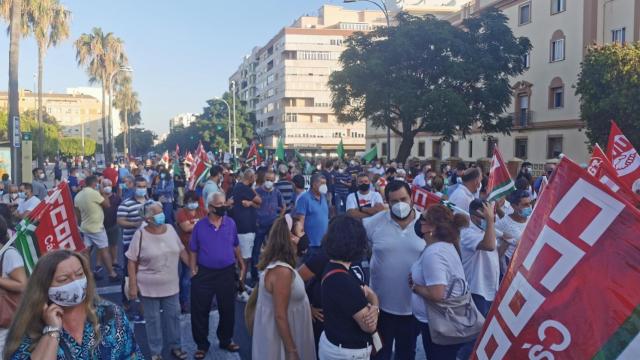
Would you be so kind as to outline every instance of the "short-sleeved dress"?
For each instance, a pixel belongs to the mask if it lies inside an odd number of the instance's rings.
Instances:
[[[264,281],[266,272],[278,266],[288,267],[294,275],[287,313],[291,332],[300,360],[316,360],[315,346],[310,307],[303,280],[291,266],[283,262],[278,261],[270,264],[265,271],[260,274],[259,292],[256,307],[252,343],[252,359],[285,359],[286,350],[277,329],[272,294],[266,290]]]

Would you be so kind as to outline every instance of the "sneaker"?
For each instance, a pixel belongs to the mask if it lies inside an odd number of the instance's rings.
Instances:
[[[237,301],[244,302],[246,303],[247,302],[249,298],[249,294],[245,291],[242,291],[244,292],[238,294],[237,297]]]
[[[99,265],[98,264],[95,268],[94,272],[97,273],[99,273],[103,271],[104,269],[104,267]]]

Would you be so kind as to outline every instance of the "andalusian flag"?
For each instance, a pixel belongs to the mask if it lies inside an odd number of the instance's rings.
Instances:
[[[344,148],[343,139],[341,138],[336,151],[339,159],[343,160],[345,155]]]
[[[197,184],[207,177],[207,174],[212,166],[201,142],[196,152],[196,156],[190,169],[189,190],[195,190]]]
[[[362,155],[361,159],[369,163],[376,158],[377,158],[377,145],[376,145],[363,155]]]
[[[261,158],[257,150],[257,147],[255,141],[251,146],[247,154],[247,157],[246,162],[253,162],[256,166],[262,162]]]
[[[278,139],[277,148],[275,153],[275,157],[277,161],[281,161],[285,160],[286,155],[285,157],[284,140],[281,138]]]
[[[515,190],[515,185],[504,162],[497,146],[494,146],[493,154],[487,189],[488,197],[488,201],[494,201],[506,196],[510,193]]]

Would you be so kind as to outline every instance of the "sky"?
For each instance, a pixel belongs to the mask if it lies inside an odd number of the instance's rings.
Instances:
[[[73,43],[81,34],[90,32],[93,27],[101,27],[104,32],[112,32],[123,40],[130,64],[134,70],[132,87],[138,92],[142,105],[143,126],[160,134],[168,132],[169,119],[178,114],[187,112],[200,113],[207,99],[221,95],[227,88],[228,79],[241,63],[242,57],[248,54],[254,46],[264,45],[283,27],[289,25],[300,16],[314,13],[324,4],[341,5],[343,0],[247,0],[243,1],[197,0],[170,1],[166,0],[59,0],[72,12],[71,37],[56,48],[50,48],[45,59],[44,92],[65,92],[66,88],[90,85],[85,70],[77,66]],[[34,38],[24,38],[20,44],[20,66],[19,80],[20,88],[33,89],[37,67],[37,50]],[[8,83],[8,62],[9,40],[5,30],[7,24],[0,21],[0,91],[6,91]],[[346,4],[350,8],[366,8],[365,4]]]

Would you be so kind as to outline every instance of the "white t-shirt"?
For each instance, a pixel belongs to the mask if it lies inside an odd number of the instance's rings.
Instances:
[[[32,196],[30,199],[21,201],[18,206],[17,211],[19,215],[23,215],[26,211],[31,211],[39,204],[41,200],[35,196]]]
[[[18,251],[14,247],[9,247],[5,252],[2,261],[1,277],[7,278],[11,272],[20,267],[24,267],[24,263],[22,258]]]
[[[461,254],[462,262],[466,278],[469,283],[470,292],[481,296],[488,301],[493,301],[499,286],[499,276],[500,270],[499,261],[499,257],[497,249],[493,251],[478,250],[477,247],[484,237],[484,231],[474,224],[470,224],[469,226],[461,230]]]
[[[419,218],[417,213],[414,220],[403,229],[392,219],[389,211],[383,211],[362,220],[372,249],[372,254],[370,266],[370,286],[378,296],[381,310],[396,315],[412,315],[411,298],[412,293],[408,285],[407,280],[412,266],[418,259],[425,246],[424,240],[416,235],[414,229],[415,223]]]
[[[368,169],[368,172],[379,175],[381,176],[385,174],[385,169],[381,167],[380,168],[376,167],[373,167]]]
[[[427,183],[426,182],[424,173],[419,173],[414,179],[412,183],[412,185],[419,187],[425,187]]]
[[[445,285],[445,296],[449,293],[449,285],[453,284],[454,279],[462,279],[466,284],[466,279],[461,260],[453,244],[445,242],[439,241],[428,246],[423,252],[419,260],[412,265],[411,270],[412,278],[415,284],[428,286],[439,285]],[[425,299],[418,294],[412,293],[411,298],[412,309],[414,315],[420,322],[427,323],[428,321]],[[462,296],[464,289],[459,281],[454,287],[450,296]]]
[[[384,203],[381,195],[377,191],[369,190],[369,192],[364,195],[359,192],[357,193],[358,201],[356,201],[356,193],[350,193],[347,198],[346,203],[346,210],[359,209],[358,204],[359,201],[360,208],[371,208],[378,204],[382,204]]]
[[[470,204],[475,198],[475,194],[471,193],[465,185],[461,184],[456,188],[454,192],[449,195],[449,202],[455,205],[462,210],[468,213]]]
[[[514,221],[508,214],[503,217],[496,222],[496,229],[503,233],[501,239],[509,244],[509,246],[504,254],[508,258],[512,258],[514,253],[517,246],[520,241],[522,234],[528,222],[521,223]]]

